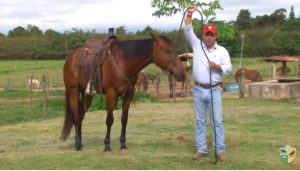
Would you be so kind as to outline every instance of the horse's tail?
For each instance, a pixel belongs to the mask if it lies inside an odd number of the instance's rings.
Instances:
[[[69,95],[68,97],[67,92],[65,92],[65,117],[63,129],[60,137],[61,140],[65,141],[68,137],[70,135],[71,129],[73,125],[72,119],[72,115],[69,102]]]

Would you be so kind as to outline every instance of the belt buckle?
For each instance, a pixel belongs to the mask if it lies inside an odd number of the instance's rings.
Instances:
[[[214,86],[207,84],[200,84],[200,88],[201,87],[205,89],[209,89]]]

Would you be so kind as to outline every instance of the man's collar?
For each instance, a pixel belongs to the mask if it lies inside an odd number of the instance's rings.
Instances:
[[[217,42],[215,42],[214,46],[209,50],[216,50],[218,46]],[[207,46],[206,45],[203,41],[201,42],[204,48],[207,49]]]

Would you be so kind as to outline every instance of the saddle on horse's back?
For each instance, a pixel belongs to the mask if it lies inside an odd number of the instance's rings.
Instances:
[[[101,73],[101,68],[100,68],[103,58],[103,52],[105,48],[109,43],[118,38],[113,34],[114,30],[115,29],[111,28],[109,30],[109,34],[107,38],[99,39],[90,39],[85,42],[83,49],[84,49],[81,54],[78,63],[78,67],[84,67],[85,69],[85,77],[88,78],[88,82],[86,90],[86,94],[90,94],[93,95],[97,92],[101,94],[103,91]]]
[[[99,55],[101,48],[102,50],[105,45],[105,41],[106,43],[105,39],[90,39],[86,41],[84,46],[86,51],[90,54],[93,54],[98,55],[98,53]]]

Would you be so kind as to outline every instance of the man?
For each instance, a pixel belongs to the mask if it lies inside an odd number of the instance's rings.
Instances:
[[[232,65],[228,51],[223,47],[217,44],[216,40],[217,32],[217,27],[213,24],[207,24],[203,26],[202,35],[202,40],[204,41],[199,40],[193,31],[192,24],[192,15],[195,10],[196,12],[196,6],[190,5],[187,12],[184,29],[185,38],[193,49],[193,74],[195,86],[193,89],[193,93],[195,116],[196,121],[195,124],[195,142],[197,151],[192,158],[193,160],[197,160],[208,155],[208,151],[206,137],[206,114],[208,109],[213,131],[215,125],[216,141],[215,145],[215,137],[213,133],[213,144],[220,161],[226,161],[225,148],[225,139],[222,118],[222,99],[221,92],[222,76],[232,72]],[[213,114],[212,111],[212,100],[213,100]],[[207,59],[203,49],[206,53],[209,61]],[[211,90],[213,95],[213,99],[211,97]],[[210,78],[210,69],[211,71],[211,81]]]

